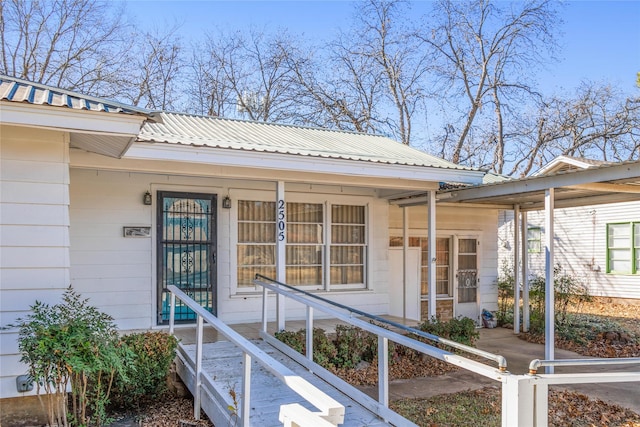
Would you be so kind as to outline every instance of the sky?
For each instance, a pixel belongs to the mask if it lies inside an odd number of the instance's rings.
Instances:
[[[560,18],[565,22],[560,26],[559,42],[560,47],[558,63],[549,64],[537,77],[543,91],[549,94],[558,90],[572,90],[583,80],[611,83],[630,95],[637,94],[638,89],[635,85],[636,74],[640,69],[640,0],[622,1],[567,1]],[[180,33],[184,40],[200,39],[202,34],[215,28],[230,29],[246,29],[252,26],[259,28],[285,28],[295,34],[303,34],[308,37],[328,40],[341,28],[348,28],[357,3],[348,1],[185,1],[131,0],[126,3],[129,14],[143,28],[163,27],[175,23],[181,24]],[[430,5],[425,1],[414,2],[412,10],[419,15],[425,13]]]

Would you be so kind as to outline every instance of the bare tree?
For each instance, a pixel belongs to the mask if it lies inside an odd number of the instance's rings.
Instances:
[[[293,42],[285,31],[269,35],[254,29],[245,34],[238,32],[227,34],[208,35],[199,61],[194,64],[192,81],[197,81],[204,88],[198,89],[192,84],[191,92],[200,92],[200,106],[195,106],[196,110],[219,114],[232,115],[260,121],[288,122],[296,115],[294,106],[293,89],[293,75],[286,59]]]
[[[558,155],[576,156],[609,161],[622,161],[640,159],[640,98],[623,98],[617,90],[608,85],[600,85],[592,83],[583,83],[575,92],[574,96],[568,95],[554,96],[542,102],[535,114],[524,115],[518,124],[520,144],[514,154],[515,161],[510,174],[523,176],[542,166]]]
[[[134,65],[131,72],[132,76],[130,80],[132,88],[122,96],[133,105],[158,110],[171,110],[176,108],[179,99],[182,83],[180,79],[180,72],[184,65],[182,46],[177,34],[178,27],[174,26],[163,32],[158,30],[137,36],[136,40],[143,40],[137,44],[130,55],[129,63]]]
[[[450,159],[457,164],[466,160],[461,155],[484,105],[493,103],[497,128],[492,142],[495,147],[495,158],[500,172],[504,163],[505,134],[502,120],[506,111],[505,97],[520,91],[536,96],[535,90],[530,86],[527,72],[535,68],[545,50],[554,46],[552,29],[556,20],[552,2],[548,0],[531,0],[498,5],[488,0],[475,0],[471,2],[458,2],[451,0],[439,0],[432,20],[438,24],[433,28],[421,31],[420,36],[432,49],[434,63],[449,97],[453,97],[462,114],[457,138],[451,148]]]
[[[34,81],[102,96],[117,97],[125,64],[122,60],[130,45],[128,28],[121,20],[122,10],[109,3],[96,0],[67,0],[49,1],[27,0],[3,0],[0,4],[0,18],[2,53],[0,72]]]

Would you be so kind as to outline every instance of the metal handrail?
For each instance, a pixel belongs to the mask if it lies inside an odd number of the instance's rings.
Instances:
[[[529,374],[535,375],[540,367],[549,366],[587,366],[610,365],[640,364],[640,358],[605,358],[601,359],[571,359],[545,360],[535,359],[530,362],[529,369]]]
[[[502,356],[488,352],[431,334],[425,332],[381,317],[329,300],[312,293],[275,280],[256,273],[254,283],[260,279],[266,280],[293,291],[321,301],[357,315],[368,318],[377,322],[386,324],[411,334],[428,339],[434,342],[443,344],[448,346],[498,363],[499,369],[504,373],[507,369],[507,360]]]
[[[203,320],[210,324],[231,342],[240,347],[244,355],[243,366],[243,387],[240,417],[244,426],[249,426],[249,412],[250,406],[249,401],[251,357],[259,363],[269,372],[310,403],[321,411],[319,415],[338,424],[343,422],[345,410],[344,406],[286,367],[238,333],[205,309],[176,286],[171,285],[167,287],[171,294],[169,333],[173,334],[174,330],[175,308],[175,297],[179,299],[198,315],[197,327],[198,331],[196,341],[196,393],[194,393],[194,418],[199,419],[200,404],[201,368],[202,346],[202,328]]]

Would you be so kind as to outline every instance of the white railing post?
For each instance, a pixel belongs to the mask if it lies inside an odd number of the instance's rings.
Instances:
[[[533,377],[522,375],[505,375],[502,386],[502,427],[511,427],[515,426],[522,427],[533,427],[537,425],[534,422],[534,386]]]
[[[313,309],[311,306],[307,306],[306,315],[306,355],[309,360],[313,361]]]
[[[203,320],[202,316],[198,315],[197,318],[196,344],[195,379],[196,380],[194,398],[194,417],[197,421],[200,419],[201,401],[202,372],[203,329]]]
[[[388,408],[389,398],[388,375],[388,338],[380,336],[378,338],[378,380],[379,402]]]
[[[251,372],[251,362],[252,364],[251,356],[247,353],[243,351],[243,361],[244,365],[243,368],[241,405],[242,405],[241,409],[242,425],[244,427],[249,427],[250,423],[250,406]]]
[[[263,287],[263,291],[262,293],[263,297],[262,306],[262,329],[264,333],[267,333],[268,312],[267,299],[268,295],[266,287]]]
[[[537,427],[548,427],[548,384],[542,382],[538,382],[535,386],[534,395],[534,425]]]
[[[174,333],[175,311],[176,297],[174,293],[170,291],[170,302],[169,323],[169,334],[173,335]]]

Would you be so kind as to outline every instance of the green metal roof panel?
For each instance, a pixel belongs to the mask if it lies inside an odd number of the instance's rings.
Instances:
[[[410,147],[383,136],[318,128],[229,119],[214,117],[169,113],[161,113],[161,123],[145,123],[137,141],[176,144],[273,153],[392,164],[431,167],[475,171],[475,169],[454,164]]]

